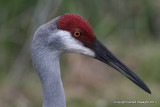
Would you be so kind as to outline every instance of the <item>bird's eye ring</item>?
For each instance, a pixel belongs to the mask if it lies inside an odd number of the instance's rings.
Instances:
[[[80,37],[81,36],[81,32],[77,31],[75,31],[74,33],[73,31],[73,36],[76,37]]]

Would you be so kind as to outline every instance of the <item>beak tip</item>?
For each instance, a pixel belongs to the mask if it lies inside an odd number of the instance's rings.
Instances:
[[[146,90],[145,91],[150,94],[151,94],[151,92],[149,88]]]
[[[137,85],[141,88],[146,92],[150,94],[151,94],[151,92],[147,85],[144,83],[142,84],[144,85],[140,84],[142,85]]]

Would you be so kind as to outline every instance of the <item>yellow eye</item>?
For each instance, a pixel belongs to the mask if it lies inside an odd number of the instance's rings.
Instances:
[[[82,36],[81,35],[81,32],[77,31],[76,30],[73,34],[73,36],[78,37]]]

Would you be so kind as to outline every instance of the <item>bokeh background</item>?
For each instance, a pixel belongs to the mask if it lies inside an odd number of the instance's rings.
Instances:
[[[69,12],[78,14],[87,19],[92,26],[95,34],[99,40],[103,42],[108,48],[142,78],[152,91],[151,95],[145,92],[111,67],[96,60],[85,56],[74,54],[64,54],[61,58],[61,70],[63,83],[65,90],[67,103],[67,107],[129,107],[127,106],[133,107],[137,106],[142,107],[146,106],[153,107],[160,107],[160,11],[160,0],[0,0],[0,107],[41,107],[42,103],[42,95],[41,84],[36,72],[32,65],[31,54],[30,50],[32,38],[36,29],[41,25],[53,19],[53,18]],[[153,101],[156,103],[148,104],[115,104],[114,101]]]

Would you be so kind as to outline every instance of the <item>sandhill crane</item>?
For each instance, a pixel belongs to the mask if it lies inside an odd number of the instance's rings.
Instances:
[[[151,93],[150,89],[146,86],[144,82],[133,72],[123,63],[113,54],[99,41],[96,38],[90,25],[85,19],[78,15],[71,13],[66,13],[61,16],[55,18],[49,22],[39,27],[35,33],[33,38],[32,47],[32,56],[33,64],[40,78],[42,86],[43,94],[43,107],[66,107],[65,94],[61,79],[59,60],[60,55],[65,52],[72,52],[85,55],[99,60],[105,63],[114,68],[132,81],[145,91],[149,93]]]

